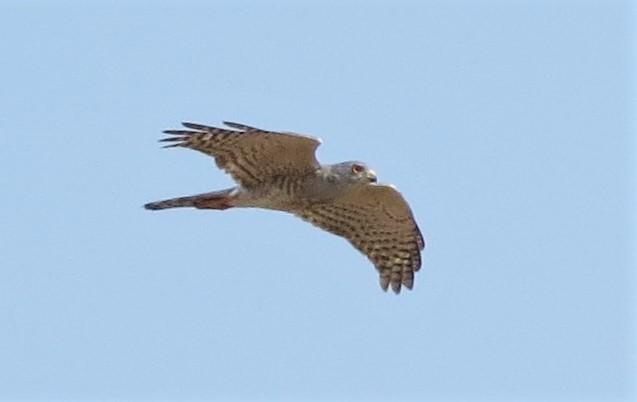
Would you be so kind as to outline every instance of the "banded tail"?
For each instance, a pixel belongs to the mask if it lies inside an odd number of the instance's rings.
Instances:
[[[173,208],[194,207],[200,209],[212,209],[223,210],[233,207],[232,202],[232,197],[231,192],[235,189],[228,189],[220,191],[170,199],[148,203],[144,205],[144,208],[150,210],[159,210]]]

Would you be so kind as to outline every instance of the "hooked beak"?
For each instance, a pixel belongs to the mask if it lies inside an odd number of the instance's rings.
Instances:
[[[369,169],[368,171],[367,169],[366,175],[369,181],[374,183],[378,181],[377,180],[376,174],[373,170]]]

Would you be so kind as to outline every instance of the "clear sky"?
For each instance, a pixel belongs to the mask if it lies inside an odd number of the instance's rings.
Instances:
[[[622,401],[635,396],[635,256],[630,240],[635,228],[634,3],[601,1],[271,2],[60,2],[22,1],[0,2],[0,138],[0,400],[241,400]],[[373,266],[346,241],[285,214],[259,210],[200,211],[196,210],[145,211],[144,202],[229,187],[231,180],[207,157],[191,150],[160,150],[161,129],[176,128],[182,120],[218,125],[223,120],[315,135],[324,140],[317,157],[327,163],[359,158],[375,168],[381,182],[394,183],[409,201],[428,243],[413,291],[397,295],[381,292]]]

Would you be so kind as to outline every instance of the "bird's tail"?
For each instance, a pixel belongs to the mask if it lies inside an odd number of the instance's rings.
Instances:
[[[159,210],[172,208],[193,207],[200,209],[213,209],[222,210],[233,207],[232,202],[232,197],[231,193],[234,189],[228,189],[220,191],[201,194],[164,200],[145,204],[144,207],[149,210]]]

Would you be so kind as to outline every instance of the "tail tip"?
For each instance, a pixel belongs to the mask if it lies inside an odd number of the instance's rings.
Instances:
[[[152,203],[147,203],[142,206],[147,210],[157,210],[161,209],[161,206],[156,202],[150,202]]]

